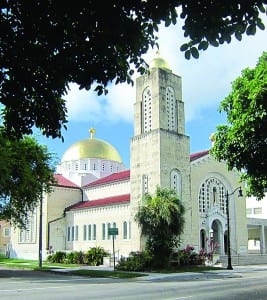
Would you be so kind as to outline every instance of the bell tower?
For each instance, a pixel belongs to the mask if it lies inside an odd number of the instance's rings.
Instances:
[[[157,186],[174,189],[187,210],[191,207],[190,184],[190,143],[189,138],[185,133],[185,127],[184,104],[182,100],[182,81],[181,77],[173,73],[165,60],[161,57],[157,57],[150,62],[148,75],[140,76],[136,81],[136,100],[134,108],[134,135],[131,141],[131,199],[132,215],[136,213],[138,206],[141,202],[142,197],[146,192],[154,196]],[[192,217],[186,214],[185,219]]]

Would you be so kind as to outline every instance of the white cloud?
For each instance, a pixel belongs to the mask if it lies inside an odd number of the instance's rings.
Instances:
[[[106,96],[102,95],[97,97],[97,93],[92,90],[88,91],[84,90],[79,90],[78,86],[74,84],[71,84],[69,93],[64,98],[66,101],[68,112],[68,116],[69,120],[74,121],[87,121],[89,120],[94,122],[97,121],[106,120],[114,122],[119,121],[123,121],[130,122],[132,119],[134,98],[135,96],[135,91],[133,87],[129,85],[124,84],[115,86],[116,85],[112,85],[108,88],[109,92]]]
[[[230,45],[222,45],[217,48],[210,47],[209,49],[201,53],[199,59],[186,60],[183,53],[179,49],[185,40],[182,31],[178,28],[182,25],[177,24],[168,28],[160,27],[159,35],[160,55],[167,60],[174,73],[182,76],[183,84],[183,99],[185,103],[186,113],[186,120],[189,121],[203,117],[202,112],[207,108],[213,107],[217,109],[221,100],[229,93],[231,87],[231,83],[236,77],[240,75],[242,69],[249,67],[254,67],[258,58],[265,49],[263,42],[266,37],[266,31],[259,31],[256,36],[244,37],[241,43],[233,39]],[[133,105],[135,97],[135,86],[124,84],[117,85],[111,84],[109,87],[109,93],[105,96],[98,96],[92,89],[91,91],[79,90],[77,86],[71,84],[71,89],[66,97],[69,119],[74,121],[117,122],[121,121],[126,122],[132,122],[133,116]],[[155,56],[156,49],[149,51],[144,57],[148,63]]]

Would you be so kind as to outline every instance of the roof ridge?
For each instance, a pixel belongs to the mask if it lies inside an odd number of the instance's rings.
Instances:
[[[68,207],[64,210],[67,211],[77,209],[82,209],[90,207],[104,206],[109,205],[119,204],[121,203],[130,202],[130,194],[122,194],[124,195],[119,195],[103,198],[92,200],[87,201],[79,202]]]
[[[100,185],[102,184],[114,182],[127,179],[128,178],[130,178],[130,170],[124,170],[122,171],[113,173],[104,177],[98,179],[83,186],[83,188],[88,187]]]

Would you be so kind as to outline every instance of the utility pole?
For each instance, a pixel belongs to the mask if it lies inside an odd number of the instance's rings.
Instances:
[[[43,194],[42,196],[43,191],[42,189],[40,200],[40,204],[39,217],[39,268],[42,268],[42,227],[43,211],[42,213],[43,207]]]

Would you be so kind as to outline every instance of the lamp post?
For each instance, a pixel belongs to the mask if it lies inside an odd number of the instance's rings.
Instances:
[[[40,199],[40,211],[39,215],[40,213],[39,220],[39,267],[41,270],[42,266],[42,241],[43,237],[42,232],[43,234],[42,230],[43,222],[43,197],[42,192],[43,194],[43,190],[42,188]]]
[[[229,194],[227,190],[226,193],[226,206],[227,224],[227,248],[228,262],[227,269],[229,270],[233,270],[232,264],[231,261],[231,254],[230,237],[230,229],[229,212],[229,196],[233,195],[238,189],[238,197],[243,197],[242,191],[241,187],[237,187],[233,192]]]

